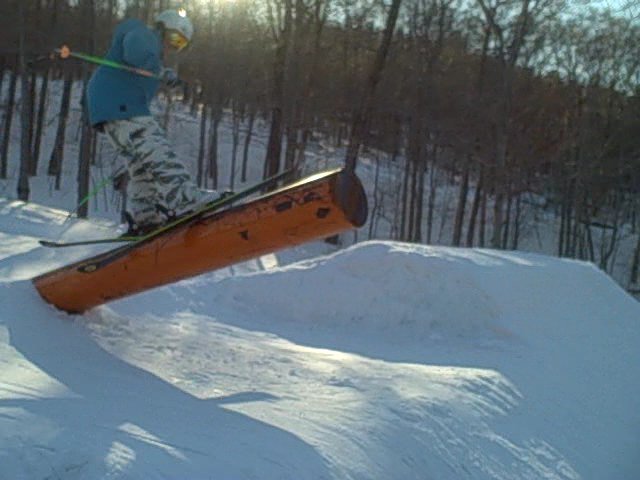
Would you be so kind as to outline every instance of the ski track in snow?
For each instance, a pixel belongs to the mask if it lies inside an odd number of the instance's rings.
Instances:
[[[42,272],[99,251],[99,247],[50,251],[38,246],[37,237],[56,238],[71,224],[74,237],[113,231],[107,223],[67,221],[60,211],[12,202],[0,207],[0,478],[21,479],[289,478],[308,479],[629,479],[640,478],[640,441],[639,305],[592,265],[528,254],[430,247],[389,242],[366,242],[335,253],[293,263],[288,261],[326,251],[326,245],[313,245],[267,257],[105,305],[83,316],[68,316],[43,303],[28,279]]]

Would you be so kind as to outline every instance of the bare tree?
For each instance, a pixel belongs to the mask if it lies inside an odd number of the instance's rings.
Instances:
[[[87,110],[84,104],[89,77],[89,71],[87,65],[83,65],[83,79],[84,85],[82,99],[81,134],[78,163],[77,182],[77,200],[78,206],[77,213],[80,218],[85,218],[88,216],[89,204],[89,191],[91,172],[91,165],[94,163],[93,156],[95,152],[92,148],[95,133],[89,121]],[[95,35],[96,15],[95,0],[84,0],[82,6],[85,22],[89,26],[87,44],[89,53],[93,53],[95,49]]]
[[[510,123],[516,67],[526,42],[533,30],[535,24],[555,15],[560,4],[555,0],[511,0],[507,2],[498,1],[476,0],[484,16],[487,27],[492,31],[492,37],[495,43],[494,49],[501,66],[501,76],[500,91],[498,96],[499,106],[495,120],[493,135],[495,139],[493,177],[495,196],[493,214],[493,232],[491,247],[501,248],[504,222],[504,203],[506,196],[505,188],[508,182],[507,176],[507,156],[509,145]]]
[[[276,46],[273,67],[271,97],[271,124],[264,165],[264,177],[266,178],[275,174],[279,171],[281,158],[282,140],[284,129],[284,89],[286,64],[293,26],[293,8],[291,0],[282,0],[282,2],[268,2],[271,21],[271,27]]]
[[[17,189],[17,193],[19,200],[28,201],[30,192],[29,179],[29,172],[31,161],[31,144],[30,140],[31,122],[31,107],[32,97],[29,93],[31,88],[30,85],[30,78],[27,71],[26,46],[25,42],[26,32],[26,6],[23,2],[19,2],[20,31],[19,36],[21,86],[21,100],[22,104],[21,113],[21,146],[20,165]]]
[[[13,70],[7,69],[8,74],[11,76],[7,98],[6,111],[4,116],[3,129],[3,139],[0,154],[0,178],[7,178],[8,162],[8,154],[11,136],[11,130],[15,104],[15,100],[17,85],[18,74]]]
[[[462,231],[466,207],[468,193],[469,189],[470,173],[470,169],[468,165],[471,161],[470,158],[466,158],[464,163],[462,177],[456,211],[452,242],[452,245],[456,246],[460,246],[462,241]]]
[[[200,187],[204,187],[204,172],[205,170],[204,165],[206,146],[207,118],[208,117],[207,110],[207,106],[206,104],[202,106],[200,113],[200,125],[199,148],[197,162],[197,175],[196,177],[197,183]]]
[[[44,132],[44,122],[46,114],[47,98],[47,93],[49,82],[49,65],[47,64],[43,70],[41,75],[42,79],[39,94],[37,115],[36,124],[36,128],[33,141],[33,148],[32,174],[37,175],[43,134]]]
[[[247,171],[249,152],[253,131],[256,114],[255,108],[249,107],[248,119],[246,131],[244,140],[243,149],[242,163],[241,170],[241,182],[246,182],[247,178]]]
[[[55,177],[55,187],[58,191],[61,187],[61,180],[62,166],[64,157],[66,133],[70,108],[73,79],[72,72],[67,68],[65,71],[63,89],[59,113],[57,117],[58,121],[54,143],[49,161],[48,170],[48,174]]]
[[[364,90],[360,103],[354,115],[348,147],[345,160],[345,165],[348,170],[355,171],[358,154],[361,146],[365,138],[370,120],[374,97],[378,83],[379,83],[393,36],[402,0],[392,0],[387,17],[387,19],[382,41],[379,47],[366,84]]]

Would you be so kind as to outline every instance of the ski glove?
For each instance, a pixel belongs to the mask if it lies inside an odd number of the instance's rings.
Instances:
[[[161,71],[159,76],[162,82],[166,85],[173,88],[178,86],[182,83],[178,76],[177,72],[173,68],[164,67]]]

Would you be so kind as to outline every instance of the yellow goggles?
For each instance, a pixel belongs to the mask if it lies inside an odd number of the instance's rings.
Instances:
[[[182,50],[187,46],[189,42],[187,38],[179,32],[175,31],[169,31],[168,34],[168,40],[170,45],[178,51]]]

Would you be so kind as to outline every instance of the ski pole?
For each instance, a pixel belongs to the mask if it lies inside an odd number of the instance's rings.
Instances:
[[[74,211],[69,213],[66,220],[68,220],[75,214],[79,211],[80,207],[86,203],[92,198],[94,197],[119,175],[124,172],[124,167],[120,167],[116,172],[116,173],[104,180],[98,185],[86,196],[78,203]]]
[[[127,71],[132,73],[151,78],[160,79],[159,76],[150,71],[134,67],[101,57],[73,51],[66,45],[64,45],[60,48],[53,49],[53,52],[59,55],[63,59],[71,57],[96,64]]]

